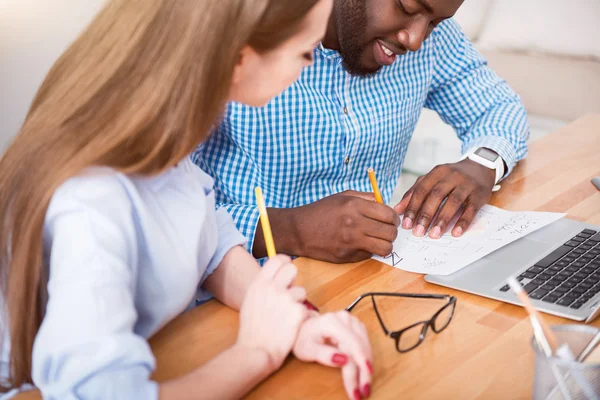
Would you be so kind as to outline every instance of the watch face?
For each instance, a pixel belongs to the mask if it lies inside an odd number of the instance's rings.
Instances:
[[[483,158],[492,162],[495,162],[498,157],[499,157],[498,154],[486,148],[479,148],[473,153]]]

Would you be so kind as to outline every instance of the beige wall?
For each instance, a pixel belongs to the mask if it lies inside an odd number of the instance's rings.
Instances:
[[[0,0],[0,152],[20,128],[32,98],[48,70],[56,59],[77,36],[98,11],[106,0]]]

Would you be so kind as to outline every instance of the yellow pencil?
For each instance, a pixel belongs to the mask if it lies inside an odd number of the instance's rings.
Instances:
[[[273,237],[267,212],[263,197],[261,188],[256,186],[255,190],[255,194],[260,214],[261,223],[267,251],[267,254],[269,258],[276,256],[276,252]],[[306,299],[303,303],[309,310],[313,310],[319,313],[319,309],[315,306],[309,301]]]
[[[273,237],[267,212],[263,197],[261,188],[256,186],[255,190],[255,194],[260,214],[260,218],[268,257],[274,257],[276,253]]]
[[[372,186],[376,201],[381,204],[384,204],[383,199],[379,189],[376,177],[373,168],[369,168],[368,171],[369,178]]]

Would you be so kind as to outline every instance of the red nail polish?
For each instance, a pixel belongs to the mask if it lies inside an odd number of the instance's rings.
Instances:
[[[373,367],[370,361],[367,360],[366,365],[371,375],[373,374]]]
[[[348,357],[346,355],[337,353],[335,354],[334,354],[332,358],[332,362],[337,365],[341,366],[345,365],[348,361]]]
[[[355,389],[354,394],[354,399],[357,400],[361,400],[361,397],[359,389],[357,389],[359,388]]]
[[[366,398],[370,397],[371,392],[371,388],[370,384],[366,384],[363,389],[362,397]]]
[[[309,310],[319,312],[319,309],[316,307],[311,303],[307,300],[306,299],[303,303]]]

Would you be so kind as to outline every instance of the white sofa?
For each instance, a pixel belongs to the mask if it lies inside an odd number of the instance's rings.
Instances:
[[[488,60],[491,67],[521,96],[529,115],[534,140],[587,113],[600,111],[600,0],[575,0],[568,2],[557,0],[466,0],[456,16],[463,29]],[[424,110],[411,143],[404,167],[405,171],[421,175],[437,164],[455,161],[460,157],[460,143],[451,128],[446,125],[432,111]],[[404,186],[410,183],[410,178],[404,177]]]
[[[491,65],[522,97],[531,117],[534,139],[588,112],[600,112],[600,0],[575,0],[566,3],[559,0],[466,0],[456,17],[467,34],[487,57]],[[21,125],[30,102],[49,67],[99,9],[106,0],[0,0],[0,85],[0,153]],[[426,173],[433,165],[458,159],[460,153],[460,143],[450,128],[443,124],[435,114],[425,110],[417,128],[405,164],[405,169],[419,174]]]

